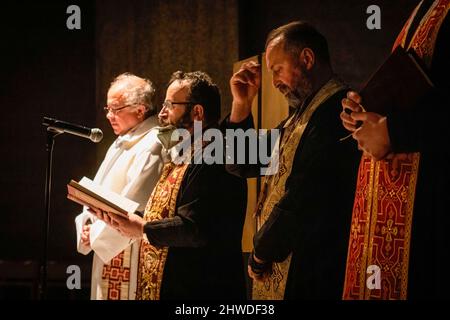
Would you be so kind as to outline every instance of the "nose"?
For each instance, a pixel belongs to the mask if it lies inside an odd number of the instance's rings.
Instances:
[[[163,106],[158,115],[158,118],[164,117],[167,113],[167,110],[165,106]]]
[[[277,75],[273,74],[272,77],[272,83],[275,88],[277,88],[278,87],[280,83],[279,79]]]
[[[277,88],[277,87],[280,83],[280,78],[276,72],[273,72],[272,75],[272,83],[275,88]]]
[[[114,116],[114,114],[110,111],[108,111],[106,115],[106,118],[109,120],[113,118]]]

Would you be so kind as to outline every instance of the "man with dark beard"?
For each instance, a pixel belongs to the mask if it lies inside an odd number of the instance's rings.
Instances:
[[[254,237],[254,252],[250,255],[248,271],[253,280],[253,299],[340,299],[342,292],[349,227],[357,165],[360,155],[353,142],[338,140],[347,134],[338,118],[341,100],[345,95],[347,87],[333,75],[326,39],[310,25],[304,22],[293,22],[271,31],[266,42],[266,60],[268,68],[272,73],[274,86],[283,93],[294,111],[278,127],[281,131],[279,149],[279,170],[275,174],[264,177],[256,211],[257,232]],[[259,65],[250,62],[244,64],[241,69],[232,76],[230,83],[233,100],[231,115],[228,120],[228,128],[251,128],[253,124],[251,113],[251,104],[260,86],[261,72]],[[260,174],[253,165],[230,165],[226,168],[231,172],[247,178]]]
[[[241,240],[246,208],[247,191],[245,180],[229,174],[223,164],[212,164],[175,161],[175,155],[172,151],[172,161],[165,164],[161,177],[154,189],[147,204],[143,218],[137,215],[130,215],[128,220],[116,216],[111,220],[109,214],[97,211],[96,215],[110,224],[127,237],[141,239],[136,299],[147,300],[174,299],[245,299],[245,274],[242,259]],[[184,73],[179,71],[173,74],[166,93],[166,98],[159,116],[161,124],[188,130],[192,136],[194,129],[194,121],[201,121],[203,129],[217,128],[220,117],[220,94],[218,88],[207,74],[203,72]],[[196,155],[197,151],[202,152],[202,146],[198,151],[194,146],[191,161]],[[161,142],[167,146],[166,140]],[[208,143],[203,143],[203,149]]]

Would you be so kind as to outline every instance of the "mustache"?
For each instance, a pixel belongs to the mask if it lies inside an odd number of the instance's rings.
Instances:
[[[169,121],[168,120],[168,119],[162,117],[158,117],[158,121],[160,126],[162,127],[170,125]]]
[[[188,129],[192,127],[194,123],[193,119],[191,117],[190,111],[186,110],[185,111],[180,118],[174,121],[171,121],[167,115],[164,116],[158,115],[158,122],[160,127],[174,126],[178,128]]]
[[[281,93],[285,95],[287,93],[291,91],[291,89],[287,86],[283,84],[279,84],[276,86],[276,90],[277,88]]]

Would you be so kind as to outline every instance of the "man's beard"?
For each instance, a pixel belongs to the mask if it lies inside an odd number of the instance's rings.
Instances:
[[[186,108],[186,109],[181,117],[181,118],[176,121],[172,124],[177,128],[181,128],[186,129],[188,130],[192,128],[194,124],[194,121],[191,116],[191,110],[190,108]]]
[[[191,144],[192,142],[191,140],[192,138],[183,142],[182,136],[179,136],[179,139],[171,140],[174,139],[173,133],[179,129],[185,129],[190,130],[194,125],[194,121],[191,117],[191,109],[186,109],[182,115],[181,118],[174,122],[172,122],[167,118],[158,118],[160,126],[159,130],[158,137],[165,149],[168,150],[177,145],[181,142],[181,143],[186,144]],[[183,148],[183,146],[180,147]]]
[[[303,103],[306,97],[302,96],[301,93],[300,93],[296,91],[289,91],[285,96],[288,102],[288,105],[291,107],[296,108],[300,107]]]
[[[194,122],[191,117],[191,111],[188,107],[182,115],[181,118],[176,121],[172,123],[171,122],[168,118],[158,118],[159,125],[162,127],[171,126],[178,128],[188,129],[188,130],[193,127]]]
[[[312,86],[308,72],[302,65],[297,66],[300,70],[298,77],[295,82],[292,89],[291,89],[284,85],[280,85],[279,89],[284,95],[288,102],[289,106],[294,108],[298,108],[302,106],[307,97],[311,94],[312,90]]]

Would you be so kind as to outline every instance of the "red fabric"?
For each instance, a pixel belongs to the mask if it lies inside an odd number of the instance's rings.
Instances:
[[[419,152],[409,154],[397,154],[393,159],[376,162],[367,157],[362,158],[359,170],[353,212],[344,286],[343,299],[407,299],[407,294],[410,240],[413,230],[412,221],[415,190],[420,156]],[[411,46],[426,65],[430,65],[438,30],[448,11],[450,0],[441,0],[433,2],[433,9],[426,14],[426,18],[419,26],[417,32],[411,40]],[[381,273],[380,289],[368,289],[367,281],[373,275],[367,272],[367,267],[371,265],[379,266]],[[393,50],[399,45],[404,46],[410,23],[417,11],[417,7],[406,23],[396,40]]]
[[[107,300],[120,300],[121,292],[121,286],[123,282],[130,282],[130,267],[124,267],[124,251],[118,255],[112,259],[110,265],[105,265],[103,269],[102,278],[104,279],[108,279],[108,287]]]

